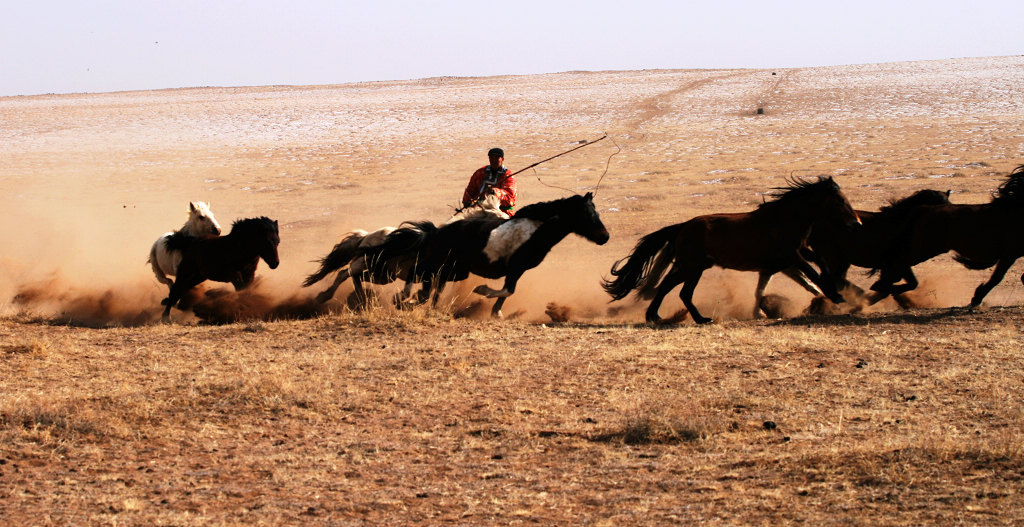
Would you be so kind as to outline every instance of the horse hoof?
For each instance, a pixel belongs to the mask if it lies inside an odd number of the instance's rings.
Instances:
[[[704,325],[713,322],[713,319],[704,317],[696,318],[695,316],[694,321],[699,325]]]
[[[484,296],[488,298],[495,298],[506,297],[511,296],[511,293],[503,289],[501,290],[496,290],[489,287],[485,285],[481,285],[473,289],[474,293]]]

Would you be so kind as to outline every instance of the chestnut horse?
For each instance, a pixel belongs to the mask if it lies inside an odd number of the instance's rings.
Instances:
[[[812,227],[807,246],[801,251],[807,260],[828,271],[835,280],[838,289],[853,285],[846,279],[850,265],[870,269],[878,268],[883,265],[890,248],[919,210],[924,206],[949,204],[949,191],[921,190],[904,198],[892,201],[877,212],[856,210],[863,227],[851,230],[844,225],[830,222],[820,222]],[[900,271],[900,276],[906,276],[912,271],[908,267]]]
[[[888,295],[895,295],[917,288],[918,282],[911,271],[902,285],[896,285],[900,278],[900,271],[952,250],[955,260],[974,271],[995,267],[990,278],[977,287],[968,307],[973,308],[979,306],[986,295],[1001,281],[1014,262],[1024,254],[1024,238],[1018,229],[1024,222],[1024,164],[1016,168],[998,188],[989,204],[946,204],[921,207],[888,255],[885,264],[880,266],[881,276],[871,288],[883,298]]]
[[[824,221],[838,222],[851,228],[860,223],[857,215],[832,177],[822,177],[813,182],[795,180],[772,200],[747,213],[723,213],[700,216],[685,222],[665,227],[642,238],[627,257],[616,262],[611,269],[612,280],[602,279],[602,287],[615,300],[622,299],[635,289],[639,297],[652,300],[646,312],[646,320],[651,323],[661,323],[658,312],[664,297],[679,284],[683,284],[680,297],[696,323],[703,324],[713,321],[701,315],[692,301],[694,291],[704,271],[714,266],[760,273],[758,289],[755,294],[755,313],[759,313],[763,288],[773,274],[784,272],[799,283],[801,276],[805,276],[833,302],[843,302],[831,277],[819,275],[801,254],[813,224]]]

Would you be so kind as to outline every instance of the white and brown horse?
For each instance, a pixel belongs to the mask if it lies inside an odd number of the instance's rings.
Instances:
[[[168,277],[177,276],[177,270],[182,258],[182,250],[194,240],[201,238],[220,235],[222,229],[214,216],[207,203],[200,201],[189,203],[188,220],[179,230],[163,234],[152,245],[147,262],[151,265],[153,271],[158,281],[165,284],[170,288],[173,283],[173,279]]]

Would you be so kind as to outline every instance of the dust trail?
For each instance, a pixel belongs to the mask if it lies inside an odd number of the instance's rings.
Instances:
[[[12,300],[12,304],[20,310],[51,318],[54,322],[91,327],[124,326],[138,326],[152,323],[159,319],[161,311],[159,295],[144,291],[153,290],[141,284],[93,289],[78,286],[56,274],[49,278],[20,286]]]
[[[243,291],[234,291],[229,288],[218,288],[209,290],[191,306],[192,312],[201,320],[208,323],[222,324],[247,321],[268,321],[284,319],[301,319],[310,318],[330,313],[335,309],[336,303],[318,303],[312,295],[295,293],[283,296],[275,292],[258,278],[253,285]]]

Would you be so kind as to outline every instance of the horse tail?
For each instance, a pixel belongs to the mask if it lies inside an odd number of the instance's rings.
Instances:
[[[317,271],[306,278],[302,285],[304,287],[308,287],[318,282],[324,278],[329,274],[349,264],[356,255],[359,245],[366,233],[362,231],[356,231],[349,234],[333,247],[330,253],[318,261],[321,265]]]
[[[641,298],[651,298],[662,275],[674,258],[674,250],[680,225],[671,225],[647,235],[642,238],[627,257],[614,263],[610,272],[614,279],[602,279],[602,287],[615,300],[622,299],[635,289]]]
[[[990,268],[998,262],[992,261],[973,260],[958,253],[954,253],[953,259],[967,268],[971,270],[982,270]]]

